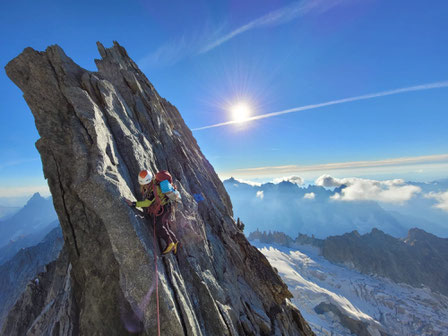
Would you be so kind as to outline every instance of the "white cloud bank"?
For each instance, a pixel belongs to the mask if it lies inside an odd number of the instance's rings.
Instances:
[[[313,192],[309,192],[311,193],[306,193],[303,198],[306,199],[311,199],[309,200],[315,199],[315,193]]]
[[[438,203],[435,204],[434,207],[441,209],[448,212],[448,191],[444,192],[440,192],[436,193],[437,192],[432,192],[428,194],[425,195],[426,198],[430,198],[435,199]]]
[[[233,178],[237,181],[241,183],[247,184],[251,186],[258,186],[258,187],[262,185],[262,183],[241,179],[235,178]]]
[[[262,191],[257,191],[256,196],[257,198],[262,199],[264,198],[264,192]]]
[[[326,174],[321,176],[315,181],[316,185],[327,187],[338,187],[345,185],[346,187],[342,189],[340,193],[333,194],[332,199],[342,201],[375,201],[387,203],[403,203],[409,200],[417,193],[421,192],[421,188],[413,185],[406,185],[403,179],[398,179],[381,181],[358,178],[335,178]]]
[[[276,184],[280,183],[284,181],[290,182],[294,184],[301,185],[305,184],[304,183],[304,181],[301,177],[297,176],[289,176],[291,177],[287,177],[277,178],[273,180],[273,183]]]

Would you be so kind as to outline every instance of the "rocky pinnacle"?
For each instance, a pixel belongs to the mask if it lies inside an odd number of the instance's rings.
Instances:
[[[155,254],[157,258],[161,335],[313,335],[297,308],[289,302],[290,292],[263,255],[249,243],[234,221],[230,199],[213,168],[203,155],[195,139],[176,108],[159,95],[122,46],[115,42],[112,48],[105,48],[98,42],[101,59],[95,60],[98,72],[87,71],[73,62],[58,45],[49,46],[44,53],[28,48],[6,66],[6,73],[24,93],[24,97],[33,114],[40,137],[36,144],[41,156],[44,173],[49,185],[69,255],[71,287],[73,294],[69,318],[65,317],[63,322],[73,325],[64,327],[54,318],[50,324],[21,321],[40,328],[36,334],[58,330],[63,334],[100,335],[157,334]],[[138,195],[137,173],[143,169],[171,171],[183,202],[177,207],[172,229],[182,241],[178,254],[161,257],[159,242],[154,246],[152,221],[126,205],[123,198],[136,199]],[[202,194],[204,200],[196,201],[193,194]]]

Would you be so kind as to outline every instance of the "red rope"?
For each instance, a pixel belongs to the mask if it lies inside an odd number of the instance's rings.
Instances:
[[[159,304],[158,285],[158,269],[157,262],[156,243],[156,216],[153,215],[153,219],[154,237],[153,251],[154,255],[155,270],[156,282],[156,295],[157,315],[157,335],[160,336],[160,325],[159,308]]]
[[[152,186],[154,198],[154,203],[148,208],[147,212],[153,216],[153,217],[157,217],[161,216],[164,212],[164,207],[161,202],[161,200],[159,196],[157,191],[157,187],[156,183],[150,182],[153,183]]]

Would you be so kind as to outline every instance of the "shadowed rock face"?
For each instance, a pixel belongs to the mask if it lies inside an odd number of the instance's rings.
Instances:
[[[9,313],[5,322],[0,332],[1,335],[16,336],[20,336],[25,335],[29,336],[54,335],[75,335],[79,334],[78,325],[78,309],[76,305],[76,301],[73,296],[73,290],[71,282],[70,271],[71,266],[68,261],[68,255],[67,250],[63,248],[58,258],[45,266],[45,270],[29,281],[24,290]]]
[[[60,227],[56,227],[39,243],[33,247],[23,248],[10,260],[0,266],[0,335],[12,335],[7,332],[2,332],[3,321],[11,308],[27,286],[28,282],[34,279],[36,275],[46,269],[46,265],[56,259],[60,253],[63,245],[63,241]]]
[[[312,335],[311,331],[297,309],[289,303],[290,292],[262,254],[248,243],[236,226],[229,197],[213,168],[203,155],[176,108],[160,96],[120,45],[115,43],[109,50],[98,44],[102,60],[96,60],[98,72],[90,72],[78,66],[56,45],[41,53],[29,48],[6,66],[7,75],[20,87],[33,114],[41,138],[35,143],[40,153],[62,229],[71,265],[71,285],[73,296],[70,320],[74,327],[64,327],[68,335],[75,330],[84,335],[123,335],[134,332],[146,335],[154,334],[157,327],[155,295],[155,273],[154,254],[159,255],[157,259],[159,286],[161,335]],[[171,172],[182,197],[173,226],[182,244],[177,256],[160,257],[161,245],[153,245],[152,224],[122,202],[124,197],[133,199],[138,190],[137,173],[146,167],[154,171],[166,169]],[[204,200],[198,203],[192,198],[194,193],[202,193]]]

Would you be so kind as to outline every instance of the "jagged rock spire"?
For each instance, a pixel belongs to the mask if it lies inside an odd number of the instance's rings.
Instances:
[[[182,205],[176,212],[174,227],[182,244],[177,256],[158,257],[160,307],[162,335],[308,335],[313,334],[297,309],[289,303],[290,292],[262,254],[248,243],[234,221],[230,199],[213,168],[203,155],[194,138],[176,108],[160,96],[145,76],[118,43],[110,49],[97,44],[102,59],[96,61],[98,72],[90,72],[78,66],[57,46],[51,46],[43,53],[28,48],[6,66],[7,75],[20,87],[33,114],[41,138],[36,142],[60,221],[71,265],[71,280],[76,308],[71,319],[63,321],[77,325],[63,330],[76,330],[85,335],[123,335],[134,332],[152,336],[156,327],[156,308],[154,296],[154,253],[160,254],[160,245],[153,246],[152,224],[138,215],[124,203],[123,199],[138,195],[137,174],[141,169],[161,170],[166,169],[170,171],[182,196]],[[198,204],[192,195],[200,193],[206,198]],[[51,330],[56,326],[43,324],[42,330]]]

